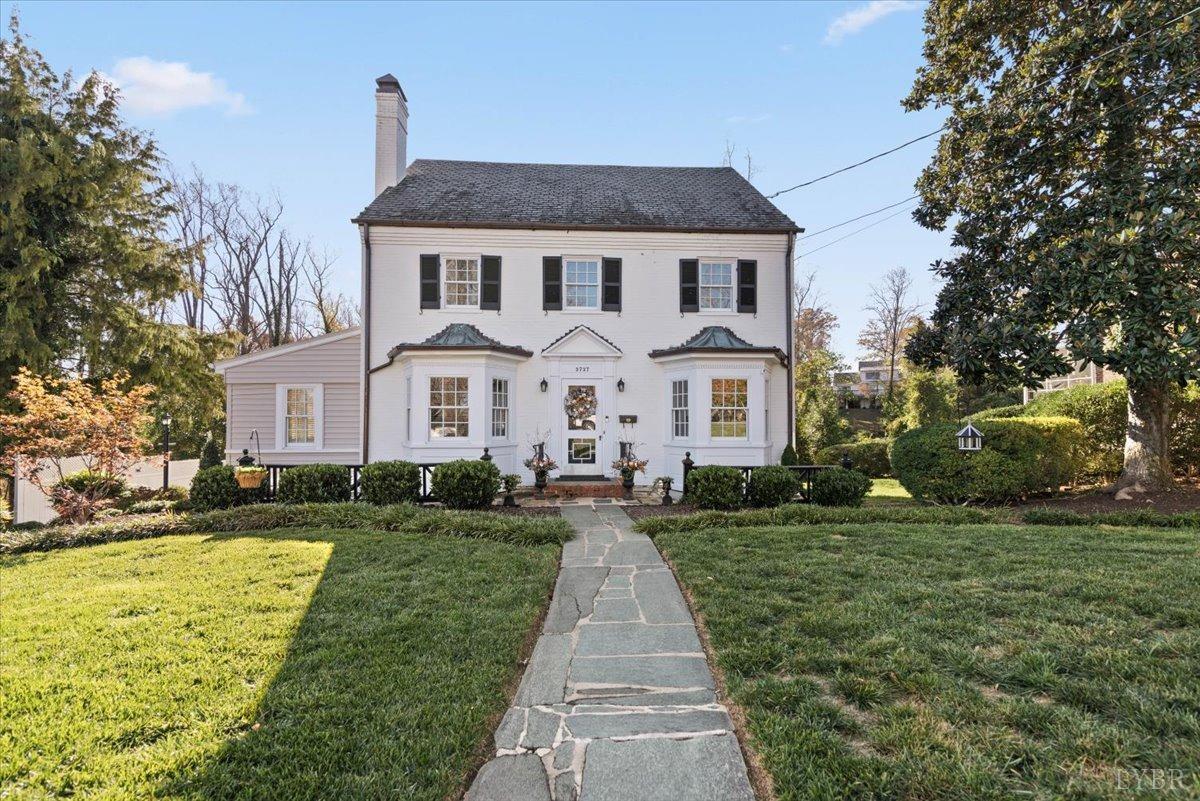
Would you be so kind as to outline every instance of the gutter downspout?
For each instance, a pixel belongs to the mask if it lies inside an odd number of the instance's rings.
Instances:
[[[363,340],[362,440],[360,457],[363,464],[369,463],[370,403],[370,383],[371,371],[369,367],[371,352],[371,268],[372,270],[370,231],[369,225],[362,224],[363,248],[363,318],[362,322]]]
[[[785,279],[786,312],[785,329],[788,363],[788,379],[787,383],[788,393],[788,408],[789,412],[787,422],[788,442],[795,448],[795,375],[794,352],[793,311],[793,297],[794,293],[793,282],[793,256],[796,233],[789,233],[786,254]],[[799,229],[799,233],[803,233],[804,229]]]

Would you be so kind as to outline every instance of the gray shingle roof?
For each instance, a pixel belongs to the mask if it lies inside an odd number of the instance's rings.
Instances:
[[[731,167],[658,167],[500,163],[421,159],[411,163],[402,182],[382,192],[354,221],[408,225],[469,225],[478,227],[635,229],[643,230],[787,232],[798,230],[795,224]]]
[[[691,353],[750,353],[775,355],[786,367],[787,356],[779,347],[755,346],[741,338],[728,328],[721,326],[708,326],[679,346],[651,351],[648,355],[652,359],[661,357]]]
[[[430,350],[487,350],[508,353],[528,357],[533,355],[531,351],[515,346],[505,345],[485,335],[472,325],[463,323],[453,323],[420,343],[399,343],[388,351],[389,360],[403,352]]]

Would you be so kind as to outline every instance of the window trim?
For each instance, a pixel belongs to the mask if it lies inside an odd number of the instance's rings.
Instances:
[[[697,261],[697,302],[698,312],[702,314],[732,314],[737,313],[737,267],[738,259],[732,257],[714,256],[712,257],[699,257]],[[719,284],[705,283],[703,269],[705,264],[713,265],[717,264],[730,266],[730,278],[728,284]],[[729,305],[722,307],[705,307],[703,301],[705,286],[710,287],[729,288]]]
[[[750,379],[744,376],[716,375],[709,375],[708,379],[709,393],[709,409],[708,432],[710,440],[716,442],[742,442],[750,440],[751,430]],[[745,386],[745,406],[741,407],[745,413],[745,422],[746,432],[744,436],[722,436],[714,435],[712,427],[715,423],[712,419],[713,412],[719,409],[729,409],[736,410],[740,407],[732,406],[717,406],[715,403],[713,383],[717,381],[741,381]]]
[[[315,383],[289,383],[285,384],[276,384],[275,403],[275,449],[279,451],[318,451],[324,449],[324,409],[323,384]],[[314,438],[312,443],[287,443],[287,394],[289,390],[305,390],[312,393]]]
[[[686,376],[669,378],[670,414],[669,426],[671,434],[670,439],[680,441],[689,440],[691,435],[690,422],[691,412],[690,395],[690,379]],[[680,396],[683,402],[682,406],[675,405]],[[677,391],[678,385],[682,385],[682,392]],[[682,426],[682,433],[678,432]]]
[[[442,294],[442,301],[441,308],[457,310],[479,310],[482,296],[482,254],[450,253],[440,255],[441,263],[440,287]],[[448,287],[450,281],[449,260],[473,260],[475,264],[475,304],[461,304],[451,303],[451,294]],[[457,281],[454,283],[471,283]]]
[[[561,260],[562,267],[561,278],[561,289],[562,311],[567,312],[580,313],[597,312],[601,311],[603,302],[603,256],[562,255]],[[567,282],[568,262],[587,262],[596,264],[596,280],[594,284],[588,284],[576,282]],[[596,301],[594,305],[584,306],[573,306],[568,303],[568,290],[569,286],[593,286],[596,291]]]
[[[471,439],[471,383],[469,375],[452,375],[430,373],[427,377],[426,388],[426,437],[428,442],[460,441],[465,442]],[[434,434],[433,413],[434,409],[465,409],[467,413],[466,428],[466,433],[462,435],[447,436]],[[466,386],[463,391],[466,397],[464,405],[447,406],[443,404],[436,405],[432,404],[433,381],[438,379],[460,379],[466,382]],[[455,425],[459,424],[456,419]]]
[[[506,441],[510,439],[512,430],[511,399],[511,383],[508,376],[500,376],[492,375],[490,389],[490,431],[491,439]],[[503,391],[504,406],[497,406],[497,385],[500,381],[504,384]],[[504,430],[502,434],[496,434],[497,420],[497,414],[503,410],[503,422]]]

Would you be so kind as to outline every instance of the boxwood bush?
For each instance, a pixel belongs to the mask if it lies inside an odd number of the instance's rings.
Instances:
[[[1085,432],[1079,421],[1064,417],[1022,418],[977,420],[975,425],[985,436],[983,450],[978,452],[959,452],[956,437],[959,424],[938,424],[914,429],[899,436],[893,444],[890,456],[895,476],[916,500],[944,503],[1002,503],[1054,491],[1080,476]]]
[[[892,473],[888,452],[891,440],[884,438],[878,438],[831,446],[818,451],[815,458],[817,464],[840,465],[843,456],[848,455],[852,461],[852,468],[871,478],[888,477]]]
[[[500,488],[500,470],[493,462],[480,460],[457,460],[444,463],[435,468],[431,482],[434,497],[449,509],[483,509],[491,505]]]
[[[854,507],[861,506],[863,499],[873,484],[869,477],[855,469],[848,470],[841,467],[835,467],[819,471],[813,477],[810,501],[820,506],[833,506]]]
[[[317,463],[288,468],[281,473],[278,484],[276,501],[287,504],[307,503],[336,503],[349,501],[351,497],[350,472],[346,466],[326,463]]]
[[[1082,467],[1083,474],[1095,476],[1115,476],[1120,470],[1123,459],[1127,422],[1127,388],[1124,381],[1118,380],[1103,384],[1078,386],[1067,390],[1039,394],[1024,407],[1023,417],[1042,417],[1053,416],[1073,418],[1081,423],[1085,437]]]
[[[685,485],[685,493],[688,502],[702,509],[732,509],[741,505],[744,492],[744,478],[742,472],[734,467],[724,466],[705,466],[689,470]]]
[[[232,466],[222,465],[199,470],[193,478],[190,491],[190,503],[192,509],[199,511],[230,508],[238,504],[240,500],[239,489],[235,475],[235,470]]]
[[[783,466],[766,466],[753,469],[746,491],[747,500],[752,507],[776,507],[792,501],[800,487],[800,479],[794,472]]]
[[[365,465],[360,472],[361,496],[364,501],[377,505],[388,505],[419,502],[421,493],[421,480],[420,469],[416,464],[405,461],[381,461]]]

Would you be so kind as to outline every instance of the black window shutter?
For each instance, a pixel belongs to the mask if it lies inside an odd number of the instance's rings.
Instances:
[[[738,313],[755,313],[757,309],[757,262],[753,260],[739,260],[737,274],[738,296],[737,309]]]
[[[680,271],[680,312],[699,312],[699,263],[697,259],[684,259],[679,261]]]
[[[480,308],[484,310],[500,310],[501,290],[501,256],[486,256],[482,257],[480,299]]]
[[[621,259],[613,258],[603,258],[602,263],[602,311],[621,311],[622,296],[621,298],[622,263]]]
[[[543,257],[543,310],[562,310],[562,257]]]
[[[436,254],[422,254],[420,258],[420,309],[437,309],[440,305],[440,256]]]

